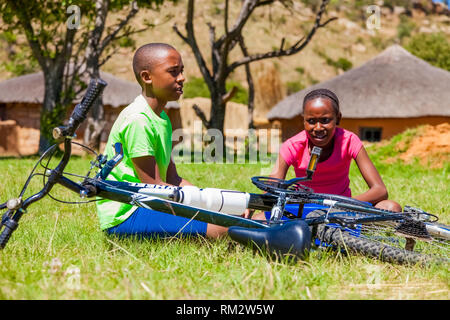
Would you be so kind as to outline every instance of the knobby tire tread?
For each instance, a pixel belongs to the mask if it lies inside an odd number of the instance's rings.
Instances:
[[[367,256],[379,259],[382,261],[401,264],[426,264],[435,260],[431,256],[412,251],[409,251],[361,237],[356,237],[344,232],[340,228],[324,227],[320,227],[317,236],[319,240],[329,244],[343,248],[349,251],[358,253]]]

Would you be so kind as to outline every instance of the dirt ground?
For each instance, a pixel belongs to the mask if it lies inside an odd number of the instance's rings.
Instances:
[[[443,123],[435,126],[426,125],[418,129],[418,133],[410,142],[405,152],[401,153],[399,156],[400,159],[408,163],[414,160],[414,158],[418,158],[420,163],[423,165],[428,165],[433,168],[438,168],[443,166],[443,164],[450,161],[450,123]],[[403,149],[402,146],[398,146],[399,149]]]

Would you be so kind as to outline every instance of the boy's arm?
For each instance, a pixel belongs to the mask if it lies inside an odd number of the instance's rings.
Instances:
[[[174,163],[171,158],[167,171],[167,175],[166,179],[168,183],[178,186],[191,186],[194,185],[190,183],[190,182],[183,178],[179,176],[176,167],[175,163]]]
[[[146,156],[142,157],[131,158],[138,176],[141,182],[145,183],[163,185],[176,185],[178,186],[193,185],[186,180],[178,176],[175,165],[172,160],[171,160],[166,173],[167,177],[166,182],[161,179],[160,174],[155,158],[152,156]]]
[[[140,157],[132,158],[133,165],[141,182],[145,183],[163,185],[171,185],[165,182],[161,179],[158,167],[155,158],[152,156],[146,156]]]

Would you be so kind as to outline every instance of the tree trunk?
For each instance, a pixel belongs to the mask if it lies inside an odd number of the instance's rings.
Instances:
[[[100,68],[99,64],[101,53],[102,55],[101,41],[105,26],[108,13],[109,1],[101,0],[97,0],[95,4],[96,10],[95,26],[91,32],[85,54],[86,60],[86,71],[90,78],[100,78]],[[88,115],[86,130],[85,128],[83,143],[89,147],[98,151],[100,149],[101,139],[105,124],[102,95],[100,95],[93,105],[91,110]]]
[[[45,91],[43,104],[40,116],[40,137],[38,153],[41,155],[46,150],[55,142],[52,135],[53,128],[54,128],[62,124],[64,120],[67,108],[61,104],[61,96],[62,84],[61,80],[63,76],[63,68],[57,65],[53,65],[48,70],[48,72],[44,73]]]
[[[221,139],[221,144],[215,146],[221,150],[222,150],[221,154],[226,155],[227,150],[226,149],[226,141],[225,136],[224,125],[226,109],[226,102],[223,98],[226,92],[224,83],[223,85],[219,85],[212,90],[211,95],[211,108],[209,124],[209,129],[217,129],[222,133],[223,139]],[[218,140],[213,143],[218,143]]]
[[[226,109],[226,105],[221,96],[217,95],[211,97],[211,106],[210,127],[212,129],[217,129],[223,132],[224,127],[225,113]]]
[[[83,143],[89,147],[93,149],[98,151],[100,150],[101,138],[106,123],[104,115],[104,110],[103,106],[102,95],[100,95],[96,100],[93,105],[88,115],[86,123],[86,128],[84,134]],[[88,62],[87,73],[90,78],[100,78],[100,72],[98,66],[98,62],[92,61]]]

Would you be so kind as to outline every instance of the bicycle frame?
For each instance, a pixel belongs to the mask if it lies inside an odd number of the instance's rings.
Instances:
[[[163,212],[218,225],[227,227],[232,226],[240,226],[250,228],[268,228],[268,225],[255,220],[246,219],[242,217],[196,207],[184,205],[170,199],[173,193],[178,188],[165,188],[161,186],[142,183],[133,183],[103,180],[90,179],[88,183],[89,188],[96,188],[95,196],[102,198]],[[78,193],[83,194],[88,190],[85,185],[78,184],[62,176],[58,183]],[[153,195],[141,192],[144,190],[149,190],[154,189]],[[173,191],[171,194],[167,190]],[[94,196],[91,191],[90,196]]]

